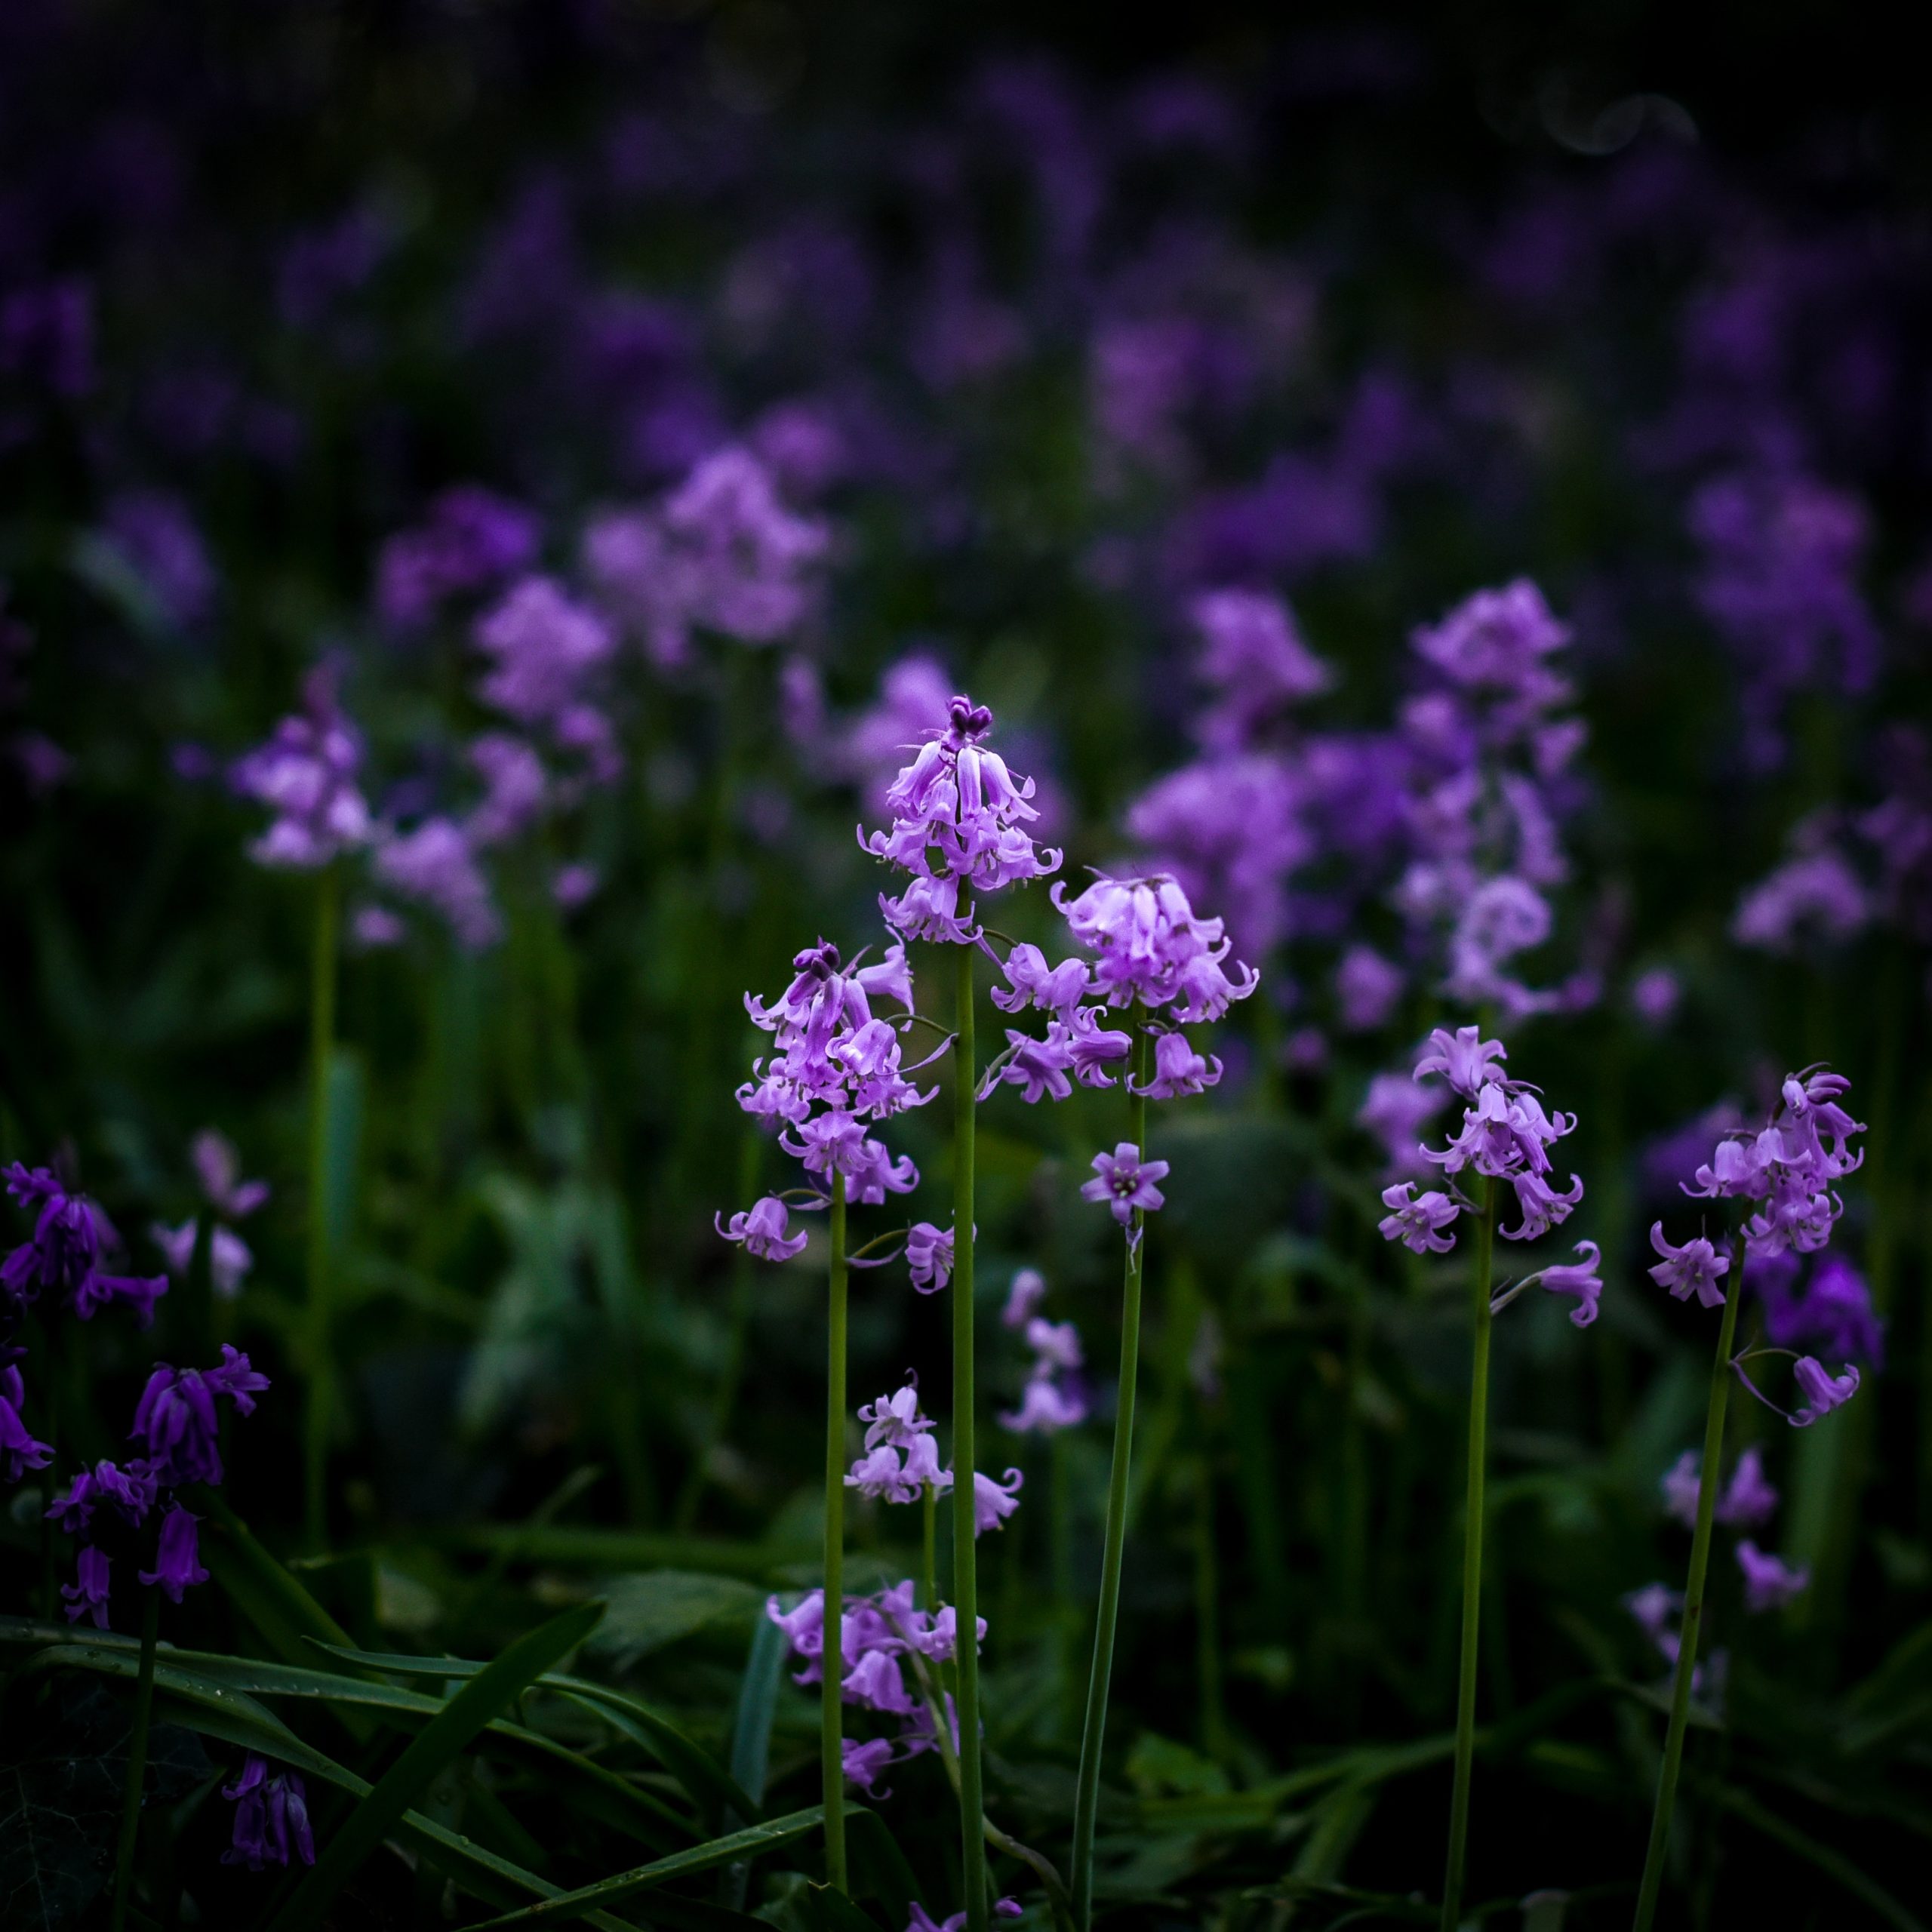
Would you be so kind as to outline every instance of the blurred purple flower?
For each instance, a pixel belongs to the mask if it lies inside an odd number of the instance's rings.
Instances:
[[[238,793],[269,807],[276,815],[268,829],[249,849],[256,862],[269,867],[315,869],[372,838],[373,823],[356,780],[363,757],[362,740],[337,705],[334,665],[318,666],[304,681],[304,711],[281,719],[270,739],[231,766],[230,782]]]
[[[434,500],[423,524],[392,536],[383,546],[377,567],[376,605],[383,620],[398,631],[414,630],[428,623],[452,597],[485,592],[526,570],[537,556],[540,534],[540,520],[525,507],[477,485],[457,485]]]
[[[1789,1567],[1775,1555],[1760,1552],[1753,1540],[1741,1539],[1736,1548],[1737,1559],[1744,1578],[1746,1610],[1755,1614],[1780,1607],[1807,1589],[1811,1576],[1808,1568]]]

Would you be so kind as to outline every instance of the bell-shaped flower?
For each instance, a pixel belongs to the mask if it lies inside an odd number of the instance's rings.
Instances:
[[[1727,1294],[1721,1278],[1730,1272],[1730,1258],[1718,1253],[1709,1238],[1700,1235],[1676,1247],[1665,1240],[1660,1221],[1654,1223],[1651,1233],[1651,1245],[1663,1259],[1647,1270],[1652,1278],[1681,1301],[1694,1293],[1702,1306],[1713,1308],[1722,1306]]]
[[[1848,1365],[1840,1375],[1833,1377],[1814,1357],[1801,1357],[1794,1365],[1794,1377],[1806,1399],[1804,1405],[1791,1414],[1789,1419],[1793,1426],[1807,1426],[1833,1410],[1850,1401],[1860,1386],[1860,1372],[1856,1365]]]
[[[1441,1190],[1429,1190],[1418,1195],[1414,1182],[1404,1182],[1385,1189],[1380,1198],[1392,1211],[1377,1224],[1384,1240],[1399,1240],[1414,1253],[1447,1253],[1455,1246],[1455,1236],[1446,1232],[1461,1212],[1457,1203]]]
[[[743,1244],[748,1255],[775,1263],[789,1260],[803,1251],[808,1242],[808,1234],[802,1229],[795,1235],[788,1235],[789,1215],[786,1202],[775,1196],[766,1196],[757,1201],[751,1209],[735,1213],[727,1226],[715,1214],[713,1224],[724,1239]]]
[[[200,1519],[178,1504],[170,1509],[161,1524],[155,1571],[138,1572],[140,1581],[144,1585],[162,1589],[174,1603],[180,1603],[186,1588],[208,1581],[209,1573],[199,1563],[196,1525]]]
[[[1144,1088],[1136,1086],[1130,1077],[1129,1090],[1146,1098],[1165,1099],[1198,1094],[1219,1082],[1223,1067],[1219,1057],[1204,1056],[1196,1051],[1183,1034],[1177,1032],[1161,1033],[1155,1041],[1155,1076]]]

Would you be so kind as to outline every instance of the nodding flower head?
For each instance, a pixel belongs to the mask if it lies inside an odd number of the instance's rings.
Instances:
[[[152,1324],[155,1303],[168,1288],[165,1277],[143,1278],[108,1273],[100,1266],[103,1251],[115,1243],[115,1231],[100,1209],[88,1198],[66,1187],[48,1168],[28,1169],[17,1161],[5,1170],[7,1191],[35,1217],[32,1235],[0,1261],[0,1315],[11,1306],[15,1315],[44,1290],[66,1294],[75,1316],[85,1321],[117,1301],[130,1306],[143,1328]]]
[[[777,1262],[791,1260],[808,1245],[808,1235],[802,1229],[795,1235],[788,1235],[788,1209],[783,1201],[773,1195],[760,1199],[751,1209],[735,1213],[727,1226],[715,1214],[713,1223],[723,1238],[743,1244],[746,1254],[759,1259]]]
[[[1793,1426],[1807,1426],[1851,1399],[1860,1386],[1861,1376],[1857,1365],[1848,1365],[1838,1376],[1832,1377],[1816,1358],[1807,1356],[1800,1358],[1794,1365],[1794,1377],[1806,1399],[1804,1405],[1791,1414],[1789,1419]]]
[[[959,906],[962,887],[979,895],[1055,872],[1062,861],[1060,852],[1038,851],[1025,828],[1038,814],[1030,801],[1035,788],[1031,777],[1015,778],[1000,755],[984,746],[994,722],[989,710],[961,694],[948,706],[946,725],[934,731],[887,789],[884,801],[894,816],[891,829],[859,836],[863,850],[913,876],[897,899],[881,894],[880,903],[887,921],[900,934],[955,943],[971,942],[980,937],[970,912]]]
[[[1694,1293],[1702,1306],[1714,1308],[1722,1305],[1727,1292],[1722,1278],[1730,1269],[1730,1259],[1718,1252],[1712,1241],[1701,1235],[1675,1247],[1664,1238],[1661,1221],[1654,1223],[1650,1236],[1653,1247],[1663,1259],[1648,1269],[1652,1278],[1681,1301]]]
[[[1767,1125],[1755,1134],[1730,1135],[1718,1143],[1710,1162],[1701,1166],[1684,1192],[1701,1198],[1737,1198],[1758,1204],[1742,1223],[1748,1253],[1755,1260],[1826,1247],[1844,1204],[1832,1185],[1861,1166],[1864,1154],[1849,1149],[1850,1137],[1866,1130],[1838,1103],[1850,1084],[1845,1078],[1819,1066],[1786,1077]]]

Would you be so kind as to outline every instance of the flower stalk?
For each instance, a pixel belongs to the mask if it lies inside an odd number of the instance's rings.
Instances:
[[[1695,1672],[1716,1500],[1721,1475],[1723,1440],[1732,1371],[1731,1362],[1744,1269],[1746,1241],[1740,1233],[1735,1243],[1713,1367],[1694,1528],[1663,1755],[1632,1932],[1650,1932],[1657,1909]]]
[[[1479,1658],[1479,1632],[1485,1508],[1488,1383],[1493,1320],[1491,1291],[1497,1181],[1487,1177],[1475,1234],[1472,1287],[1472,1351],[1468,1429],[1461,1634],[1452,1798],[1441,1932],[1457,1932],[1465,1879]]]
[[[954,1604],[958,1629],[969,1634],[977,1628],[974,1327],[975,1140],[977,1082],[975,1068],[974,947],[955,946],[955,1089],[953,1323],[953,1454]],[[988,1885],[983,1826],[983,1785],[980,1721],[978,1648],[968,1636],[956,1653],[956,1703],[959,1734],[962,1878],[968,1932],[987,1932]]]
[[[122,1932],[127,1921],[144,1786],[152,1715],[160,1597],[158,1586],[145,1590],[143,1616],[134,1703],[128,1744],[124,1803],[118,1844],[111,1923],[112,1932]]]
[[[309,1164],[308,1196],[308,1342],[310,1360],[304,1432],[305,1519],[308,1544],[318,1552],[327,1545],[326,1464],[333,1393],[333,1371],[328,1189],[331,1073],[334,1050],[340,897],[340,869],[330,863],[317,875],[311,987]]]
[[[843,1801],[844,1778],[842,1750],[843,1644],[842,1629],[848,1310],[845,1176],[833,1174],[829,1213],[830,1244],[828,1297],[827,1425],[824,1543],[825,1652],[821,1689],[821,1758],[827,1881],[841,1892],[848,1890]]]
[[[1127,1232],[1123,1279],[1122,1331],[1115,1423],[1106,1509],[1100,1592],[1082,1735],[1075,1798],[1072,1880],[1074,1918],[1077,1932],[1087,1932],[1091,1921],[1094,1840],[1097,1818],[1100,1768],[1117,1626],[1128,1501],[1137,1377],[1144,1255],[1145,1209],[1136,1207]],[[1129,1084],[1130,1139],[1145,1155],[1147,1086],[1150,1082],[1150,1038],[1137,1003],[1128,1023],[1133,1035],[1134,1078]]]

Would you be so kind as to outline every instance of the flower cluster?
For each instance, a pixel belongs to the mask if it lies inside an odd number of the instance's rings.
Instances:
[[[1826,1247],[1844,1205],[1833,1184],[1862,1165],[1863,1154],[1849,1151],[1849,1137],[1865,1130],[1838,1103],[1849,1088],[1849,1081],[1820,1066],[1786,1077],[1770,1121],[1756,1134],[1742,1133],[1721,1140],[1709,1163],[1700,1166],[1685,1192],[1704,1198],[1734,1198],[1756,1204],[1742,1225],[1747,1255],[1755,1259],[1776,1256],[1789,1250],[1806,1254]]]
[[[1466,1104],[1461,1129],[1441,1151],[1423,1146],[1420,1154],[1450,1179],[1466,1170],[1509,1184],[1515,1192],[1519,1225],[1500,1230],[1507,1239],[1535,1239],[1566,1220],[1583,1196],[1580,1177],[1561,1191],[1552,1186],[1548,1149],[1576,1126],[1576,1116],[1546,1112],[1534,1088],[1506,1078],[1498,1063],[1508,1057],[1500,1041],[1481,1039],[1479,1028],[1469,1025],[1454,1033],[1435,1029],[1414,1071],[1416,1079],[1439,1073]],[[1447,1252],[1455,1243],[1449,1229],[1470,1201],[1457,1190],[1429,1189],[1418,1194],[1414,1181],[1389,1186],[1382,1198],[1391,1211],[1379,1224],[1384,1239],[1400,1240],[1414,1252]],[[1575,1294],[1580,1298],[1573,1318],[1584,1326],[1594,1315],[1595,1294],[1601,1289],[1588,1266],[1546,1269],[1538,1278],[1554,1291]],[[1598,1257],[1595,1244],[1586,1242],[1592,1267]]]
[[[361,738],[341,711],[336,697],[334,666],[325,663],[311,672],[304,685],[304,709],[281,721],[269,740],[232,764],[229,778],[235,792],[268,807],[275,814],[272,824],[250,849],[257,863],[272,868],[313,869],[325,866],[346,851],[368,844],[374,837],[374,822],[356,781],[364,756]]]
[[[233,1145],[214,1130],[206,1130],[196,1136],[190,1151],[206,1200],[218,1218],[210,1229],[209,1266],[212,1291],[222,1299],[234,1299],[254,1264],[253,1251],[227,1222],[246,1218],[266,1201],[269,1191],[266,1181],[241,1180],[238,1158]],[[162,1252],[169,1275],[184,1278],[191,1267],[198,1235],[198,1221],[192,1216],[175,1226],[158,1222],[150,1224],[149,1235]]]
[[[875,1783],[888,1766],[936,1746],[934,1678],[925,1667],[951,1660],[960,1639],[956,1613],[949,1605],[929,1612],[914,1607],[915,1586],[909,1580],[870,1596],[845,1598],[840,1633],[841,1690],[844,1703],[900,1720],[897,1737],[864,1740],[847,1737],[842,1745],[846,1778],[869,1795],[888,1796]],[[805,1665],[793,1679],[801,1686],[823,1681],[826,1650],[824,1593],[817,1589],[786,1611],[775,1595],[767,1602],[766,1614],[786,1633],[793,1652]],[[944,1699],[946,1720],[958,1735],[950,1696]],[[986,1620],[976,1619],[976,1647],[986,1637]]]
[[[1780,1494],[1765,1477],[1760,1451],[1751,1447],[1740,1454],[1728,1484],[1721,1487],[1713,1508],[1714,1521],[1734,1531],[1761,1529],[1776,1512]],[[1755,1540],[1740,1536],[1734,1549],[1743,1582],[1745,1608],[1754,1614],[1778,1607],[1800,1594],[1809,1584],[1809,1573],[1760,1549]],[[1674,1664],[1678,1652],[1678,1632],[1669,1625],[1683,1600],[1660,1584],[1653,1584],[1625,1600],[1666,1659]],[[1696,1451],[1686,1451],[1661,1480],[1666,1513],[1688,1528],[1696,1524],[1700,1491],[1700,1460]]]
[[[584,568],[605,606],[660,667],[683,663],[694,627],[755,645],[771,644],[798,629],[818,595],[815,572],[830,547],[827,526],[787,509],[764,463],[743,446],[726,445],[701,458],[679,487],[658,506],[607,511],[592,522],[584,542]]]
[[[999,1415],[1001,1425],[1014,1433],[1049,1435],[1084,1421],[1088,1410],[1078,1376],[1084,1359],[1079,1334],[1072,1322],[1051,1323],[1036,1312],[1045,1293],[1046,1282],[1036,1270],[1028,1269],[1017,1272],[1001,1319],[1007,1327],[1023,1331],[1034,1358],[1017,1409]]]
[[[858,834],[863,850],[912,875],[897,897],[881,894],[880,906],[888,924],[902,937],[964,944],[979,939],[972,903],[960,904],[962,887],[977,896],[1054,872],[1062,861],[1058,851],[1040,851],[1024,827],[1037,817],[1032,778],[1015,779],[1001,757],[983,743],[992,729],[992,713],[963,695],[952,699],[945,726],[934,728],[886,792],[886,804],[894,817],[890,830]]]
[[[773,1054],[754,1063],[755,1077],[738,1089],[738,1103],[747,1113],[778,1130],[780,1146],[801,1161],[821,1195],[829,1195],[833,1174],[843,1175],[849,1201],[874,1204],[917,1185],[917,1171],[908,1156],[894,1159],[882,1143],[867,1134],[866,1126],[931,1100],[937,1089],[918,1093],[901,1063],[900,1032],[912,1022],[912,986],[903,945],[894,945],[876,965],[844,964],[836,946],[823,940],[794,956],[794,978],[770,1006],[748,992],[744,1002],[754,1024],[773,1035]],[[782,1259],[798,1251],[804,1237],[787,1238],[785,1203],[769,1196],[719,1231],[764,1258]],[[893,1000],[903,1010],[894,1022],[873,1017],[872,999]]]
[[[540,531],[538,518],[525,508],[475,485],[459,485],[445,492],[432,503],[424,522],[389,538],[379,554],[375,603],[384,622],[397,631],[413,631],[428,623],[451,598],[483,591],[527,568],[537,554]]]
[[[76,1583],[62,1586],[69,1621],[89,1616],[97,1627],[106,1629],[112,1561],[105,1545],[109,1533],[137,1531],[156,1512],[160,1515],[153,1568],[137,1573],[143,1585],[161,1589],[178,1604],[186,1588],[208,1580],[198,1557],[197,1518],[180,1502],[175,1491],[192,1483],[219,1484],[224,1473],[220,1453],[217,1398],[226,1398],[244,1417],[254,1412],[254,1396],[269,1386],[268,1378],[252,1368],[247,1355],[223,1343],[220,1364],[204,1371],[156,1364],[137,1404],[130,1437],[145,1452],[118,1465],[105,1460],[76,1475],[45,1513],[66,1534],[85,1538],[78,1555]]]
[[[919,1411],[916,1380],[859,1409],[858,1417],[866,1426],[863,1455],[851,1466],[844,1484],[866,1497],[897,1505],[918,1501],[929,1488],[936,1496],[951,1492],[955,1472],[939,1464],[932,1420]],[[999,1527],[1017,1508],[1023,1475],[1010,1469],[1001,1481],[975,1471],[974,1499],[976,1535]]]
[[[155,1303],[168,1289],[165,1276],[147,1278],[107,1272],[101,1266],[103,1252],[116,1244],[115,1231],[100,1209],[85,1195],[68,1189],[48,1168],[29,1169],[17,1161],[4,1171],[8,1193],[35,1217],[32,1236],[0,1260],[0,1337],[11,1333],[29,1305],[46,1291],[64,1296],[74,1315],[85,1321],[117,1301],[133,1308],[143,1327],[152,1325]]]
[[[1447,929],[1446,992],[1467,1002],[1492,1002],[1511,1017],[1586,1000],[1592,989],[1583,982],[1561,991],[1534,991],[1515,977],[1510,961],[1548,938],[1553,921],[1546,892],[1568,875],[1557,833],[1565,773],[1586,735],[1580,721],[1559,713],[1574,694],[1549,662],[1570,638],[1533,583],[1524,580],[1476,592],[1434,626],[1419,629],[1411,641],[1435,683],[1404,705],[1400,731],[1410,765],[1404,804],[1411,857],[1394,895],[1417,941]]]

